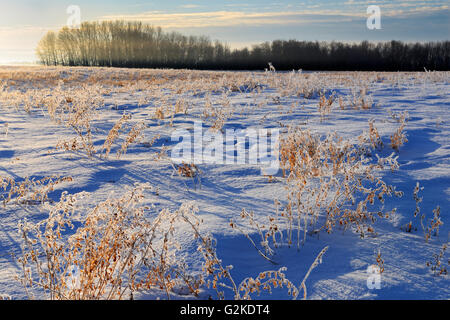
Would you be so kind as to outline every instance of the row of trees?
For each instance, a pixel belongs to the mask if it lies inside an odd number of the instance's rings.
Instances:
[[[311,42],[291,40],[287,41],[279,40],[264,43],[248,48],[232,50],[225,44],[202,36],[187,36],[174,32],[168,33],[159,28],[138,22],[106,21],[104,22],[85,22],[78,29],[63,28],[58,32],[48,32],[41,40],[36,51],[41,63],[48,65],[83,66],[140,67],[247,70],[264,69],[270,61],[280,70],[304,69],[311,70],[377,70],[394,71],[403,70],[407,71],[428,69],[429,70],[450,70],[450,41],[421,43],[405,43],[394,41],[374,44],[366,41],[355,44],[336,42]]]

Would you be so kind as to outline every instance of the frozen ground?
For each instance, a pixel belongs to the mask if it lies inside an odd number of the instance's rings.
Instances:
[[[90,193],[85,205],[89,207],[114,195],[119,195],[136,183],[148,182],[160,191],[148,195],[146,201],[152,205],[155,212],[164,208],[176,209],[185,201],[195,200],[204,223],[202,230],[211,232],[217,240],[217,252],[224,265],[233,265],[232,275],[237,282],[263,271],[287,267],[286,276],[298,286],[316,256],[325,246],[330,246],[321,263],[307,280],[308,299],[450,299],[450,283],[448,275],[435,276],[427,264],[448,240],[449,233],[450,177],[450,73],[382,73],[302,74],[226,73],[179,71],[154,71],[134,80],[139,71],[98,69],[28,69],[21,75],[21,68],[2,68],[3,89],[0,104],[0,175],[20,181],[27,177],[41,178],[54,174],[73,177],[73,181],[58,185],[50,195],[51,201],[58,201],[63,190],[73,194],[85,191]],[[385,156],[394,152],[389,146],[389,138],[398,126],[389,113],[408,111],[409,117],[405,128],[408,141],[398,152],[400,168],[395,172],[383,171],[383,178],[405,193],[402,198],[386,198],[385,209],[397,208],[397,213],[387,219],[378,219],[373,226],[377,234],[363,239],[349,229],[345,233],[337,227],[331,235],[324,232],[309,236],[301,250],[285,246],[276,249],[273,259],[277,266],[263,259],[243,235],[229,227],[230,218],[242,223],[238,218],[242,209],[254,211],[258,221],[275,212],[274,199],[285,200],[285,184],[280,173],[270,183],[257,166],[246,164],[238,165],[201,164],[201,185],[177,174],[168,158],[154,159],[158,152],[175,144],[169,140],[174,129],[193,129],[194,120],[201,120],[209,98],[214,107],[225,111],[223,129],[272,128],[300,125],[322,135],[335,131],[344,138],[354,138],[368,128],[368,120],[372,118],[384,142],[384,148],[379,153]],[[89,158],[84,151],[62,151],[55,148],[59,141],[74,137],[72,128],[51,120],[47,110],[34,104],[28,114],[24,107],[30,95],[44,97],[64,95],[80,100],[92,95],[102,99],[92,121],[94,131],[94,145],[100,149],[108,132],[125,111],[132,115],[131,123],[145,122],[144,139],[129,146],[127,153],[117,160],[115,154],[119,145],[115,145],[108,160],[96,156]],[[19,205],[11,202],[0,209],[0,294],[8,294],[14,299],[26,298],[24,290],[14,278],[21,269],[13,257],[20,255],[21,241],[17,226],[22,219],[38,221],[46,217],[50,203],[42,205]],[[315,93],[309,98],[297,93],[315,86],[328,93],[334,91],[346,101],[352,97],[352,89],[367,88],[366,96],[373,99],[374,106],[368,110],[340,109],[336,101],[328,114],[322,115],[318,112],[319,95]],[[431,219],[434,207],[440,205],[442,225],[437,236],[425,242],[422,230],[406,232],[401,228],[413,219],[415,204],[412,194],[417,181],[423,187],[421,209]],[[376,251],[381,251],[385,270],[381,275],[381,289],[367,288],[368,266],[376,264]],[[194,247],[181,232],[182,254],[196,271],[202,267]],[[157,120],[155,109],[167,105],[174,106],[178,100],[188,106],[187,112]],[[262,294],[260,298],[289,299],[285,290],[275,290],[271,296]],[[241,84],[249,80],[262,85],[256,90],[248,90]],[[204,127],[211,126],[221,115],[204,120]],[[199,297],[215,296],[212,290],[204,289]],[[447,251],[441,262],[448,269],[449,256]],[[158,292],[145,294],[140,298],[156,298]],[[234,81],[241,90],[225,90],[226,85],[231,89]],[[256,231],[243,225],[251,234],[256,241]],[[100,79],[93,82],[85,81],[94,74]],[[124,83],[117,83],[122,75]],[[187,298],[175,294],[173,298]],[[154,145],[149,143],[155,137]]]

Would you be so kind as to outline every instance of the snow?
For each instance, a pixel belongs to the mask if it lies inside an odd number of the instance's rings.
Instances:
[[[450,299],[449,275],[435,276],[426,264],[448,240],[449,231],[450,179],[450,72],[408,73],[289,73],[211,72],[163,70],[146,71],[122,69],[82,68],[36,68],[25,69],[29,74],[22,84],[7,84],[0,99],[0,175],[21,181],[26,177],[42,178],[54,174],[73,177],[74,181],[58,185],[49,197],[57,202],[64,190],[72,194],[86,191],[90,195],[84,200],[87,208],[114,195],[120,195],[135,184],[148,182],[159,190],[157,194],[149,193],[146,201],[154,206],[155,212],[164,208],[176,209],[185,201],[196,201],[203,222],[202,231],[212,233],[217,240],[217,252],[224,265],[233,265],[232,275],[237,283],[250,276],[255,277],[262,271],[287,267],[286,277],[298,286],[317,255],[325,246],[329,246],[321,264],[313,270],[306,283],[309,299]],[[224,123],[224,129],[271,128],[296,124],[322,135],[335,131],[344,138],[354,138],[368,128],[368,120],[373,118],[385,145],[380,155],[386,156],[393,152],[389,145],[389,138],[398,125],[389,114],[407,111],[409,116],[406,128],[408,141],[398,152],[400,168],[397,172],[383,171],[383,179],[405,193],[402,198],[387,198],[384,209],[398,208],[390,219],[378,219],[374,225],[376,236],[361,238],[350,230],[335,229],[333,233],[310,234],[302,248],[283,246],[275,250],[276,266],[262,258],[248,240],[239,232],[229,227],[230,218],[236,221],[257,241],[258,235],[238,218],[242,209],[254,211],[257,221],[264,223],[267,216],[275,213],[274,200],[285,200],[286,190],[281,174],[276,175],[271,183],[262,174],[259,166],[246,164],[199,164],[201,182],[179,176],[168,159],[155,160],[155,156],[165,147],[172,148],[171,134],[176,129],[193,130],[194,122],[201,119],[207,95],[219,111],[229,112]],[[81,151],[68,152],[55,149],[59,141],[74,137],[72,129],[51,120],[47,112],[37,107],[28,114],[21,105],[30,87],[44,95],[72,94],[97,95],[104,100],[92,121],[94,129],[94,145],[100,149],[109,130],[125,111],[132,114],[132,124],[143,120],[146,125],[143,141],[129,145],[127,154],[116,160],[115,152],[120,148],[116,143],[109,159],[91,158]],[[8,294],[14,299],[26,299],[25,291],[15,277],[22,269],[13,257],[20,255],[21,241],[17,226],[23,218],[36,222],[45,218],[50,204],[25,207],[10,203],[0,209],[0,294]],[[353,89],[366,87],[375,105],[369,110],[340,109],[336,102],[331,112],[323,118],[317,110],[319,97],[306,98],[293,93],[295,88],[308,88],[312,83],[329,93],[333,91],[349,100]],[[438,236],[426,243],[421,230],[409,233],[401,229],[413,216],[415,204],[412,194],[417,181],[423,187],[421,209],[430,218],[435,207],[439,204],[443,223]],[[368,289],[367,284],[367,268],[376,262],[376,251],[381,250],[385,269],[381,276],[381,289]],[[181,98],[190,106],[187,113],[161,119],[154,119],[155,109],[162,104],[173,105]],[[158,80],[154,83],[136,80],[121,88],[101,82],[115,75],[134,75],[141,72]],[[198,272],[202,267],[195,247],[181,229],[179,236],[183,250],[181,254]],[[67,84],[46,83],[33,80],[33,74],[47,73],[57,78],[61,70],[61,75],[74,77],[75,89],[69,89]],[[259,91],[225,91],[224,85],[247,78],[262,84]],[[88,89],[77,90],[76,86],[93,74],[101,79]],[[263,294],[254,298],[289,299],[285,290],[274,290],[272,295]],[[7,80],[24,69],[11,67],[0,71]],[[136,298],[165,298],[164,294],[149,292]],[[215,297],[213,290],[204,289],[199,298]],[[19,104],[5,93],[23,90],[17,97]],[[173,298],[185,299],[194,297],[174,293]],[[210,117],[202,125],[210,126],[214,123]],[[145,144],[160,134],[151,147]],[[443,261],[448,269],[448,251]],[[224,111],[224,100],[231,106]],[[227,298],[233,298],[232,291],[226,293]]]

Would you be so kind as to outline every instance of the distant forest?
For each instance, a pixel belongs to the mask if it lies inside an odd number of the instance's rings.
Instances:
[[[37,53],[41,63],[48,65],[81,66],[96,66],[140,68],[176,68],[226,70],[264,70],[270,61],[279,70],[303,69],[308,70],[414,71],[433,70],[450,70],[450,41],[419,43],[405,43],[398,41],[375,43],[365,41],[358,43],[326,42],[317,42],[290,40],[278,40],[267,42],[247,48],[231,50],[229,46],[219,41],[212,41],[206,36],[186,36],[176,32],[165,32],[160,28],[138,22],[109,21],[105,22],[85,22],[78,28],[63,27],[59,32],[48,32],[38,44]]]

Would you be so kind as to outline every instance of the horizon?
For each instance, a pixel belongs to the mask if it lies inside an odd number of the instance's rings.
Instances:
[[[248,1],[244,4],[237,1],[228,1],[222,4],[205,1],[170,1],[172,2],[134,0],[124,4],[117,0],[109,1],[102,0],[94,1],[81,0],[74,2],[47,0],[43,1],[29,0],[20,0],[13,3],[8,2],[3,4],[4,9],[0,14],[0,64],[28,64],[36,62],[35,49],[40,39],[50,30],[56,31],[66,25],[70,15],[66,9],[71,5],[78,5],[81,11],[81,22],[91,21],[116,20],[139,21],[161,27],[166,31],[176,31],[186,35],[205,35],[211,39],[227,43],[232,49],[248,47],[254,44],[281,39],[295,39],[301,41],[325,41],[358,42],[366,40],[372,42],[383,42],[393,40],[408,42],[445,41],[449,39],[450,29],[450,12],[446,1],[434,0],[430,1],[410,0],[388,1],[357,1],[353,0],[339,1],[326,0],[312,1]],[[366,10],[369,5],[378,5],[381,11],[381,29],[369,30],[365,24],[369,16]]]

